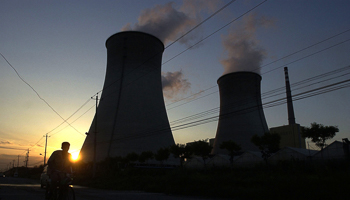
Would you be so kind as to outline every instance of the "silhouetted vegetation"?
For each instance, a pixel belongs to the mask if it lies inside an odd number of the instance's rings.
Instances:
[[[160,148],[154,156],[157,161],[161,162],[162,165],[163,161],[167,160],[168,159],[170,155],[170,151],[169,148]]]
[[[170,148],[170,152],[173,154],[174,158],[179,158],[180,160],[180,165],[182,168],[184,160],[187,159],[191,158],[192,151],[191,153],[190,147],[184,144],[175,144],[177,145],[172,145]]]
[[[280,135],[267,132],[265,134],[261,136],[255,135],[251,138],[251,142],[255,145],[261,150],[262,156],[262,157],[265,161],[267,164],[267,160],[271,155],[279,150],[279,146],[281,138]]]
[[[75,171],[74,184],[79,185],[103,189],[122,190],[132,190],[163,193],[174,195],[184,195],[214,198],[245,199],[339,199],[345,196],[348,190],[350,175],[350,160],[308,161],[300,161],[296,160],[288,161],[281,161],[274,165],[258,164],[252,167],[214,167],[203,170],[197,169],[189,169],[180,167],[155,164],[154,160],[149,164],[145,163],[154,157],[153,152],[142,152],[141,154],[131,153],[123,157],[118,157],[108,158],[97,164],[97,169],[96,178],[92,179],[92,163],[85,163],[79,162],[75,163]],[[22,168],[18,169],[20,177],[39,179],[43,166],[29,169]],[[169,158],[170,153],[174,147],[167,149],[160,149],[155,156],[161,162]],[[194,154],[194,148],[185,153],[182,145],[178,145],[179,149],[183,149],[174,157],[181,157],[190,152]],[[208,156],[207,151],[202,154],[196,153],[196,155]],[[199,142],[205,149],[207,149],[203,142]],[[233,150],[238,151],[237,145]],[[236,146],[231,143],[230,148]]]
[[[332,139],[336,134],[339,130],[337,126],[325,126],[322,124],[318,124],[315,122],[313,123],[311,123],[311,127],[301,127],[301,133],[304,138],[310,138],[316,145],[317,146],[321,148],[321,150],[325,147],[326,143],[326,140]]]
[[[284,161],[277,164],[268,166],[261,164],[251,168],[214,168],[203,170],[198,170],[182,168],[137,168],[130,166],[126,168],[121,168],[117,167],[106,171],[100,164],[96,179],[91,179],[91,173],[84,170],[78,173],[75,179],[75,184],[88,186],[97,188],[119,190],[135,190],[149,192],[156,192],[174,195],[186,195],[216,198],[245,199],[339,199],[348,192],[348,181],[350,177],[350,162],[330,162],[321,164],[315,163],[308,163],[300,161],[288,162]]]
[[[189,146],[190,152],[194,155],[202,157],[205,165],[206,163],[206,159],[208,159],[211,152],[212,147],[208,144],[207,140],[198,140],[200,141],[196,141],[189,144],[186,146]]]
[[[39,179],[44,167],[43,165],[41,165],[37,166],[28,168],[24,167],[17,167],[10,169],[5,172],[4,173],[6,177],[13,177],[15,172],[19,173],[18,174],[18,177],[23,178],[28,178],[35,179],[39,180]]]
[[[234,156],[239,155],[241,148],[242,147],[234,142],[235,141],[230,140],[229,141],[225,141],[221,143],[220,148],[222,149],[226,149],[228,152],[229,157],[230,155],[230,162],[232,166],[233,164],[233,162]]]
[[[144,163],[153,158],[154,156],[153,152],[151,151],[144,151],[146,152],[142,152],[139,157],[139,161],[140,163]]]

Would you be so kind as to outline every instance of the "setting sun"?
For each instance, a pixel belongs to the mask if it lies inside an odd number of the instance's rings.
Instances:
[[[79,152],[73,152],[72,154],[71,152],[72,158],[73,161],[77,161],[79,158]]]

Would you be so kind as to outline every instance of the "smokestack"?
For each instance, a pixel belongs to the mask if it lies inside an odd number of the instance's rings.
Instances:
[[[217,131],[212,154],[227,154],[226,149],[219,149],[222,142],[231,140],[242,146],[242,150],[247,150],[258,151],[258,149],[251,141],[251,137],[256,134],[260,136],[261,135],[268,131],[266,120],[263,111],[262,106],[260,86],[261,80],[262,79],[260,75],[252,72],[237,72],[233,73],[227,74],[219,78],[217,82],[219,87],[220,95],[220,113]]]
[[[170,127],[165,107],[162,90],[161,79],[161,62],[164,45],[159,39],[149,34],[133,31],[128,31],[115,34],[106,40],[107,56],[107,67],[102,96],[95,116],[81,151],[81,157],[83,161],[88,162],[93,160],[94,130],[96,121],[98,121],[97,126],[97,135],[96,160],[101,161],[108,157],[124,156],[131,152],[140,153],[144,151],[156,151],[161,148],[175,144]]]
[[[285,79],[286,88],[287,102],[288,115],[288,119],[289,125],[294,125],[296,123],[295,120],[293,105],[292,97],[291,92],[288,73],[288,68],[286,67],[284,67]]]

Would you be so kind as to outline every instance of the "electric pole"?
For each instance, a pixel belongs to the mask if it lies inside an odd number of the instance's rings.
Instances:
[[[47,138],[51,136],[48,136],[48,133],[45,133],[47,134],[43,136],[46,137],[45,147],[44,160],[44,167],[46,164],[46,160],[47,146]]]
[[[28,149],[26,154],[25,163],[26,163],[25,165],[26,169],[28,167],[29,155],[29,149]]]
[[[18,157],[17,168],[19,168],[19,159],[20,155],[18,155]]]

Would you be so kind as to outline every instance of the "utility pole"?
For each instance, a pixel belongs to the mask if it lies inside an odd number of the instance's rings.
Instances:
[[[19,168],[19,159],[20,155],[18,155],[18,157],[17,168]]]
[[[15,164],[15,160],[13,160],[13,168],[13,170],[15,165],[14,164]]]
[[[44,160],[44,167],[46,164],[46,160],[47,146],[47,138],[51,136],[48,136],[48,133],[45,133],[47,134],[43,136],[46,137],[45,147]]]
[[[94,134],[94,146],[93,163],[93,172],[92,177],[95,178],[96,174],[96,151],[97,135],[97,116],[98,100],[99,100],[98,97],[98,92],[96,95],[96,98],[91,97],[91,99],[92,99],[96,100],[96,104],[95,119],[95,125],[94,129],[95,127]]]
[[[26,163],[25,165],[26,169],[28,167],[29,157],[29,149],[28,149],[26,154],[25,163]]]

